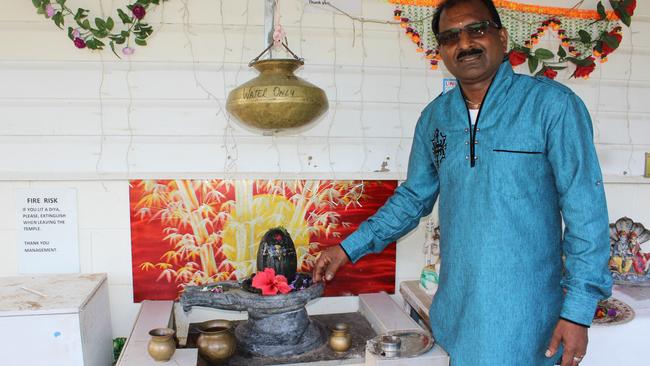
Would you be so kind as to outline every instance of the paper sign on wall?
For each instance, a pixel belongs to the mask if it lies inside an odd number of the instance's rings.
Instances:
[[[305,12],[312,13],[339,13],[339,10],[344,12],[352,16],[356,16],[361,15],[361,0],[304,0],[305,4]]]
[[[76,189],[22,189],[16,191],[16,202],[18,226],[17,244],[19,256],[19,273],[72,273],[79,272],[79,256]]]
[[[444,78],[443,81],[443,94],[453,89],[457,86],[457,80],[452,78]]]

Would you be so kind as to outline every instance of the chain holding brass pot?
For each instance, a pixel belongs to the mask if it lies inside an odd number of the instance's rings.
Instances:
[[[259,55],[249,62],[249,66],[259,71],[260,75],[232,90],[228,96],[226,106],[227,111],[246,126],[261,130],[276,130],[296,129],[307,125],[325,113],[328,108],[328,101],[325,92],[315,85],[295,76],[293,72],[304,64],[304,60],[295,55],[288,47],[285,42],[281,45],[295,58],[291,59],[274,59],[258,60],[273,47],[272,43]]]

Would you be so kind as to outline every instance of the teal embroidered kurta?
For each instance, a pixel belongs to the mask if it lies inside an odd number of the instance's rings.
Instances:
[[[415,130],[406,180],[382,208],[341,243],[353,262],[368,253],[380,251],[415,227],[421,217],[430,213],[435,202],[439,198],[441,262],[439,287],[430,310],[431,325],[437,342],[450,353],[452,366],[552,365],[556,358],[550,361],[544,355],[553,330],[560,317],[585,325],[590,325],[598,301],[611,295],[611,277],[607,264],[609,256],[608,218],[601,173],[594,146],[590,116],[583,103],[571,90],[554,81],[515,74],[509,63],[503,62],[488,91],[475,127],[471,126],[468,112],[460,87],[434,99],[423,111]]]

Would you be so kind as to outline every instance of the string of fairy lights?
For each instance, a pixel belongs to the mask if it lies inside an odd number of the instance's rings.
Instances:
[[[299,137],[291,137],[284,135],[272,135],[270,139],[273,149],[277,155],[277,171],[282,174],[283,166],[281,159],[284,151],[278,144],[292,138],[296,138],[296,149],[302,170],[315,169],[314,165],[321,167],[327,166],[331,177],[336,178],[337,172],[333,145],[337,140],[332,135],[340,104],[337,81],[338,73],[336,44],[338,37],[335,26],[338,15],[346,17],[359,26],[362,52],[359,92],[358,121],[361,127],[360,140],[364,155],[360,158],[359,175],[374,171],[368,165],[379,166],[380,162],[368,162],[371,153],[368,141],[372,138],[366,135],[365,117],[366,99],[365,91],[366,85],[365,71],[366,65],[365,23],[383,23],[394,29],[399,22],[353,16],[338,8],[331,6],[332,32],[331,36],[334,40],[333,59],[331,66],[331,75],[334,95],[329,96],[333,102],[327,118],[319,123],[328,123],[326,139],[328,162],[318,162],[308,153],[303,152],[302,141],[310,142]],[[239,152],[237,129],[225,109],[224,102],[206,87],[197,69],[198,61],[192,37],[191,6],[188,0],[182,0],[182,24],[187,43],[187,50],[191,54],[193,75],[196,85],[215,106],[215,118],[224,117],[226,124],[220,137],[226,156],[221,173],[228,175],[238,174],[244,167],[238,166]],[[407,153],[404,145],[407,127],[412,125],[414,121],[403,122],[401,93],[404,86],[402,57],[399,56],[397,102],[400,130],[399,143],[393,156],[387,156],[384,160],[390,168],[405,172],[405,167],[392,165],[400,164],[396,154]],[[128,136],[128,146],[126,150],[125,159],[127,177],[131,177],[131,153],[134,147],[135,132],[132,125],[133,102],[131,74],[133,65],[129,59],[125,80],[128,92],[128,105],[126,109]],[[630,96],[632,60],[635,51],[632,45],[630,51],[625,93],[627,108],[625,116],[629,141],[631,150],[627,165],[621,174],[627,174],[632,171],[635,149],[630,118],[631,94]],[[104,94],[105,60],[101,58],[101,75],[99,87],[100,144],[96,167],[97,174],[101,176],[105,136]],[[241,74],[248,60],[244,60],[244,44],[240,44],[240,64],[235,77],[235,83],[242,83]],[[300,22],[297,37],[289,32],[288,37],[300,39],[299,46],[301,50],[309,41],[303,32],[302,22]],[[421,24],[428,24],[432,14],[425,12],[415,13],[413,18],[421,19]],[[226,73],[227,62],[224,56],[214,72]],[[512,18],[514,23],[522,23],[521,27],[527,27],[519,15],[505,14],[506,18]],[[407,58],[411,50],[402,48],[403,44],[398,41],[400,55]],[[229,43],[228,38],[224,36],[223,49],[223,54],[235,45]],[[595,114],[600,115],[600,89],[595,104]],[[224,8],[228,3],[221,0],[218,5],[223,20]],[[222,20],[218,28],[221,34],[227,34],[226,26]],[[356,26],[353,26],[352,43],[356,42]],[[229,90],[224,77],[223,90],[225,96]],[[302,5],[301,20],[304,15],[306,6]],[[429,97],[433,97],[430,87],[427,83]],[[537,22],[537,18],[528,18],[530,23]],[[245,22],[244,33],[248,30],[249,22]],[[401,30],[397,30],[397,37],[401,37]],[[159,27],[164,27],[166,22],[162,21]],[[165,6],[161,4],[160,11],[164,11]],[[309,154],[309,161],[303,158]],[[605,146],[609,143],[599,142]],[[579,21],[575,26],[580,27]],[[430,72],[424,70],[425,75]]]

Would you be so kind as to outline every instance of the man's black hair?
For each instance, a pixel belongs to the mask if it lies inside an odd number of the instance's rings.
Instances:
[[[439,33],[439,28],[440,18],[443,11],[461,3],[467,2],[472,0],[447,0],[438,6],[432,20],[432,28],[433,32],[436,38]],[[492,17],[492,21],[499,27],[497,28],[502,28],[502,25],[500,17],[492,0],[480,0],[488,9]]]

